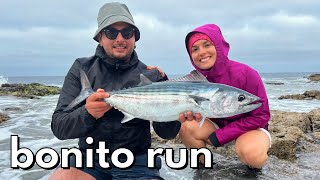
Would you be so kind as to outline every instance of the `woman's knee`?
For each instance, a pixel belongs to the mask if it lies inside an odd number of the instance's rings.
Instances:
[[[247,162],[251,162],[256,161],[262,162],[267,160],[267,153],[265,153],[262,151],[255,150],[255,151],[253,150],[249,150],[251,151],[240,151],[240,153],[238,155],[242,157],[243,160],[244,158]]]
[[[237,143],[235,149],[236,149],[236,153],[239,157],[242,162],[253,167],[261,168],[266,162],[268,158],[267,151],[266,151],[262,148],[254,148],[254,146],[237,146]]]

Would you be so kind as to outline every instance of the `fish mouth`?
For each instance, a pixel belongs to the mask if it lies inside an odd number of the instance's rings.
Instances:
[[[257,103],[253,104],[249,103],[246,105],[241,106],[244,107],[242,108],[247,110],[245,111],[251,111],[258,108],[263,104],[261,103]]]
[[[248,112],[258,108],[263,104],[257,101],[260,101],[260,99],[261,98],[257,97],[255,98],[251,101],[247,103],[242,105],[241,107],[247,111],[248,111]]]

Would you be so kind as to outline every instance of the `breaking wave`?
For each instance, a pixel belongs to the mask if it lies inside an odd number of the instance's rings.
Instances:
[[[8,83],[8,78],[4,78],[6,77],[0,75],[0,86],[3,84]]]

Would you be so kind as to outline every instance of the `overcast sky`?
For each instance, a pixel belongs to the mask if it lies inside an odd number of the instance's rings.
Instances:
[[[320,72],[320,0],[275,0],[263,1],[251,0],[233,1],[227,0],[221,1],[207,0],[197,1],[175,0],[119,0],[128,6],[141,33],[141,38],[137,43],[137,50],[140,60],[149,65],[156,65],[162,68],[169,74],[184,74],[192,70],[184,44],[185,35],[199,25],[214,23],[220,26],[225,37],[231,46],[229,58],[247,64],[262,73],[269,72]],[[76,58],[81,57],[92,56],[97,44],[92,38],[97,26],[96,18],[99,8],[106,2],[113,1],[92,0],[88,1],[70,0],[0,0],[0,76],[38,76],[65,75]]]

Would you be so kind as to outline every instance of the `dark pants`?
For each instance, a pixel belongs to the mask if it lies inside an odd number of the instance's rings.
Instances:
[[[135,156],[135,160],[134,164],[130,168],[124,169],[120,169],[114,166],[109,163],[112,167],[107,169],[100,167],[98,159],[95,159],[94,166],[94,168],[77,168],[80,170],[94,177],[98,180],[119,179],[162,179],[160,180],[164,179],[160,177],[159,169],[161,168],[161,160],[158,156],[156,159],[156,168],[148,168],[147,165],[147,154],[145,154],[141,155]],[[70,167],[76,167],[76,161],[75,156],[71,156],[69,160],[70,164]],[[84,162],[85,166],[86,162]]]

